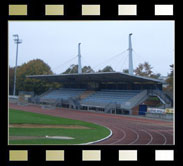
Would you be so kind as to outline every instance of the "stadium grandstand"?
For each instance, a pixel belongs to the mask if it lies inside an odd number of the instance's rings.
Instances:
[[[30,99],[30,101],[35,103],[51,105],[70,108],[84,110],[90,110],[99,111],[107,113],[123,114],[144,115],[147,110],[148,109],[144,109],[144,102],[151,96],[157,96],[164,106],[164,108],[168,108],[172,107],[173,100],[163,92],[162,89],[164,82],[163,80],[156,79],[139,76],[134,75],[133,72],[132,46],[131,37],[132,34],[129,34],[129,73],[115,72],[106,72],[86,73],[82,73],[81,67],[81,63],[80,42],[78,45],[78,73],[71,74],[49,75],[30,75],[26,77],[30,78],[44,80],[48,82],[57,82],[62,83],[62,88],[58,89],[51,89],[39,96],[35,96]]]

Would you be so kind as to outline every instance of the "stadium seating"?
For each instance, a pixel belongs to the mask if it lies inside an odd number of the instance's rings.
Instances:
[[[61,88],[63,89],[53,90],[49,91],[40,97],[41,101],[55,101],[61,99],[66,99],[78,97],[78,99],[81,105],[87,105],[104,107],[108,105],[110,103],[120,104],[124,104],[127,101],[142,91],[138,90],[109,90],[103,89],[99,91],[90,91],[93,92],[87,95],[89,96],[85,95],[86,92],[90,92],[83,89],[79,89]],[[81,98],[84,94],[85,98]]]
[[[71,89],[64,88],[56,90],[49,91],[51,92],[44,94],[46,95],[41,96],[41,99],[46,100],[50,100],[48,99],[52,100],[63,99],[67,99],[71,97],[76,97],[81,95],[85,90],[83,89]]]
[[[106,105],[109,103],[111,103],[122,104],[130,99],[142,91],[138,90],[102,90],[100,91],[96,91],[96,93],[95,93],[90,96],[89,96],[81,101],[82,104],[86,104],[90,103],[90,104],[94,103],[98,105],[102,105],[101,104],[105,106]]]

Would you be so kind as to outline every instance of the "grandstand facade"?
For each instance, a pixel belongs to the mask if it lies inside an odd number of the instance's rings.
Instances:
[[[39,96],[33,98],[31,102],[35,102],[43,104],[51,104],[57,106],[66,107],[75,109],[100,111],[108,113],[125,114],[135,114],[132,109],[140,105],[150,96],[157,96],[161,100],[165,107],[171,107],[172,103],[171,99],[163,93],[162,88],[163,81],[155,79],[138,76],[117,72],[106,72],[104,73],[100,72],[98,73],[90,73],[72,74],[50,75],[36,75],[28,76],[28,78],[31,78],[43,80],[50,82],[58,82],[62,84],[62,88],[58,89],[54,89],[50,90]]]

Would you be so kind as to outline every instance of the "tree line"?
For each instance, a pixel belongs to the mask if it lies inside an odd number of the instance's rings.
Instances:
[[[31,79],[26,77],[28,75],[52,75],[54,74],[49,65],[44,62],[43,60],[39,59],[34,59],[17,67],[16,74],[16,93],[17,95],[19,91],[34,91],[34,93],[38,95],[46,91],[51,88],[58,88],[62,87],[62,84],[57,82],[52,82],[52,83],[42,80],[35,79]],[[154,68],[147,62],[145,62],[138,65],[134,72],[135,75],[142,76],[159,79],[162,75],[159,73],[154,73],[152,69]],[[106,72],[115,72],[115,71],[111,66],[107,66],[97,71],[94,71],[91,66],[85,66],[82,68],[82,72],[85,73]],[[173,76],[174,66],[170,64],[170,73],[168,73],[166,81],[168,86],[164,90],[169,91],[173,92]],[[9,67],[9,94],[12,95],[13,93],[14,71],[15,67]],[[78,65],[72,64],[71,66],[62,73],[59,74],[66,74],[77,73],[78,71]],[[128,73],[128,69],[124,69],[122,73]]]

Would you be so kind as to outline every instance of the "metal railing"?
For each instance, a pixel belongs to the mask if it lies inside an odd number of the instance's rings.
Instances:
[[[166,105],[171,105],[172,103],[172,101],[167,97],[163,91],[157,90],[148,90],[148,95],[156,96],[160,98],[161,101]]]
[[[110,112],[110,114],[113,109],[116,110],[117,104],[115,103],[110,103],[106,105],[104,109],[105,112],[108,113]]]
[[[147,90],[143,90],[143,91],[139,93],[130,99],[126,102],[124,103],[126,104],[121,105],[121,107],[126,109],[130,109],[141,103],[147,99],[148,98],[148,94]]]

